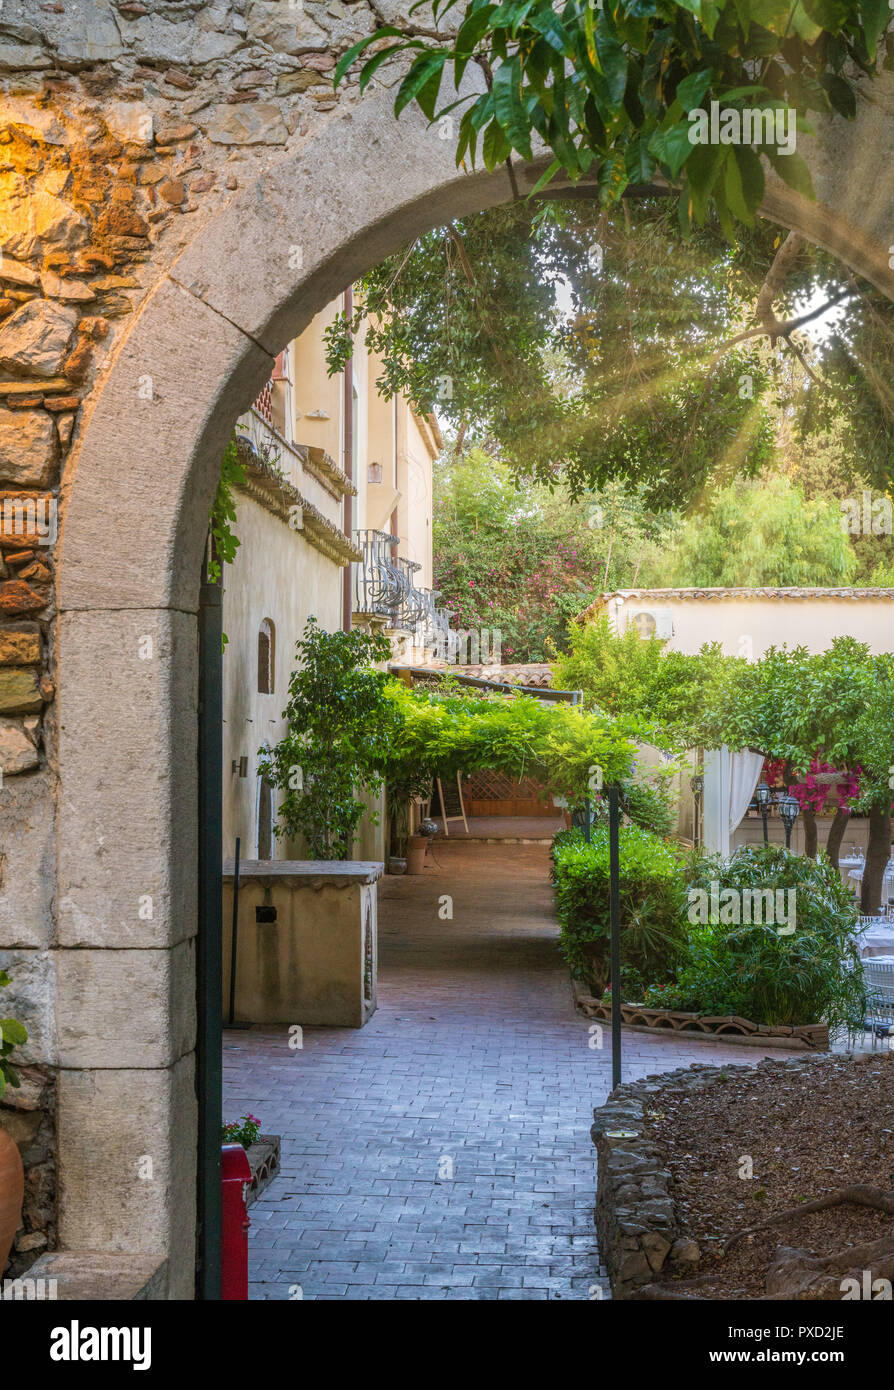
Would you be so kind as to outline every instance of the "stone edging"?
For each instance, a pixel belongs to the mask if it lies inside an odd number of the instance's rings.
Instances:
[[[280,1151],[281,1137],[277,1135],[260,1135],[257,1142],[248,1147],[246,1151],[252,1175],[251,1183],[246,1185],[245,1195],[246,1207],[250,1207],[257,1199],[263,1190],[278,1176],[280,1169]]]
[[[650,1097],[669,1087],[681,1092],[701,1089],[729,1076],[730,1071],[753,1071],[765,1068],[799,1069],[833,1060],[833,1054],[787,1060],[766,1058],[756,1065],[738,1063],[719,1066],[699,1063],[663,1074],[655,1074],[617,1087],[603,1106],[596,1108],[590,1133],[599,1157],[595,1217],[601,1262],[607,1269],[614,1299],[636,1298],[643,1286],[661,1280],[663,1270],[695,1273],[701,1254],[697,1243],[683,1235],[670,1189],[671,1177],[664,1148],[646,1135]]]
[[[652,1008],[642,1005],[621,1003],[622,1022],[626,1028],[655,1035],[671,1035],[701,1036],[745,1046],[775,1047],[801,1051],[826,1051],[829,1046],[829,1030],[826,1024],[803,1025],[791,1027],[762,1025],[734,1015],[716,1017],[689,1012]],[[580,982],[572,978],[572,991],[576,1009],[588,1018],[611,1023],[611,1006],[589,994]]]

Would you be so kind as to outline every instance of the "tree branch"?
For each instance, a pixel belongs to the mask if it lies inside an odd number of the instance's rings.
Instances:
[[[509,376],[509,366],[494,335],[481,306],[476,279],[463,240],[452,225],[449,230],[450,237],[456,248],[462,270],[472,290],[473,297],[481,319],[482,325],[491,342],[495,357],[502,370]]]
[[[840,302],[852,292],[847,288],[841,290],[823,304],[790,320],[777,320],[770,309],[770,320],[743,331],[727,341],[718,348],[711,361],[709,370],[713,369],[720,357],[727,351],[741,342],[757,337],[770,336],[773,343],[779,337],[784,338],[789,346],[793,346],[790,335],[811,321],[817,318]]]

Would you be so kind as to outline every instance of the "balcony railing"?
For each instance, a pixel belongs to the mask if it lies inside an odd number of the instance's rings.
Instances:
[[[423,566],[404,557],[399,557],[397,562],[402,572],[404,585],[404,593],[402,602],[396,616],[395,626],[407,632],[414,632],[425,619],[426,610],[422,592],[415,587],[415,575]]]
[[[450,612],[437,608],[436,603],[440,593],[415,587],[415,577],[421,568],[418,563],[394,554],[399,542],[398,538],[387,533],[368,529],[355,531],[355,540],[363,555],[362,560],[354,563],[354,612],[384,618],[390,627],[416,635],[414,645],[434,648],[443,642],[449,627]]]
[[[354,612],[385,618],[391,623],[398,613],[404,601],[406,586],[406,576],[392,556],[392,548],[398,544],[398,538],[376,530],[363,529],[355,531],[355,540],[364,557],[354,564]]]

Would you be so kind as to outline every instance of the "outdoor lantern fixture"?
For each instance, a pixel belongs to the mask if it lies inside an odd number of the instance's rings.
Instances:
[[[699,842],[700,803],[704,787],[704,775],[700,773],[693,775],[690,779],[690,784],[694,799],[694,830],[693,843],[697,849]]]
[[[756,786],[754,794],[754,800],[761,813],[763,825],[763,841],[768,844],[768,812],[772,796],[769,786],[762,779]]]
[[[797,799],[791,795],[787,795],[780,798],[779,803],[779,812],[785,828],[785,840],[786,848],[790,847],[791,832],[800,809]]]

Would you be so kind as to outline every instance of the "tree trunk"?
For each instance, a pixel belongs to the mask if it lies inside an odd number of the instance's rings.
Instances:
[[[610,531],[608,548],[602,580],[602,585],[603,591],[607,586],[607,580],[611,559],[613,543],[614,529],[613,522]]]
[[[846,810],[838,808],[829,831],[826,848],[827,854],[833,866],[838,870],[839,864],[839,858],[842,840],[850,819],[850,813]]]
[[[872,809],[869,814],[869,833],[864,872],[861,888],[861,911],[866,915],[877,915],[881,906],[882,886],[883,876],[889,860],[891,849],[891,811],[887,807]]]
[[[816,860],[818,842],[816,816],[812,809],[805,807],[802,811],[802,816],[804,827],[805,850],[804,848],[805,857]]]

